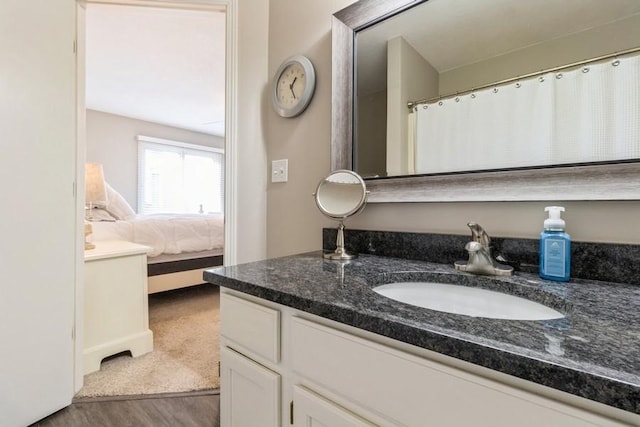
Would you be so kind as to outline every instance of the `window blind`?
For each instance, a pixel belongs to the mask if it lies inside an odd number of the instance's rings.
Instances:
[[[224,150],[215,148],[144,136],[138,136],[138,209],[140,214],[167,213],[218,213],[224,211]]]

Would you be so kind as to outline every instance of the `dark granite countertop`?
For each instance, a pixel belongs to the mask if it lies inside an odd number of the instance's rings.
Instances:
[[[640,414],[640,286],[578,279],[563,283],[542,280],[536,275],[518,272],[515,276],[502,278],[475,276],[456,271],[449,265],[364,254],[340,268],[340,263],[324,260],[319,252],[304,254],[206,270],[203,277],[209,282],[401,341],[631,412]],[[452,314],[425,309],[394,301],[371,291],[373,287],[384,283],[432,279],[445,282],[488,288],[526,297],[546,304],[566,314],[564,319],[541,321],[500,320]]]

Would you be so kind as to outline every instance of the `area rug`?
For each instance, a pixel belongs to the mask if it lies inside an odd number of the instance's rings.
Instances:
[[[218,367],[219,355],[219,287],[208,284],[149,295],[149,324],[154,336],[154,351],[135,358],[128,355],[120,355],[104,360],[99,371],[84,376],[84,385],[75,398],[167,393],[215,389],[219,387]]]

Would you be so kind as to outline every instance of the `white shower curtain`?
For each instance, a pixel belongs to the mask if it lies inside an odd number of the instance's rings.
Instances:
[[[536,77],[443,100],[435,103],[418,105],[415,114],[414,166],[416,174],[480,170],[640,158],[640,56],[636,55],[591,64],[567,71],[548,73]]]

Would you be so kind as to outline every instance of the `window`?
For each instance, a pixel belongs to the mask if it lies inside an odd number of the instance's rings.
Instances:
[[[214,213],[223,212],[224,202],[224,180],[223,163],[224,151],[220,149],[204,146],[183,143],[138,135],[138,209],[140,214],[165,213]]]

